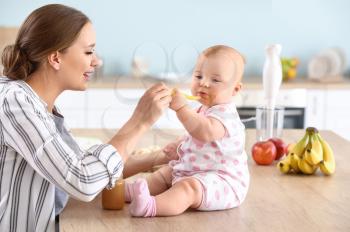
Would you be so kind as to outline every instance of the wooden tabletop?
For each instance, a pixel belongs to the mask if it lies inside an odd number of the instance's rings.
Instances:
[[[336,172],[333,176],[325,177],[319,171],[314,175],[310,176],[296,175],[284,175],[279,172],[275,165],[269,166],[257,166],[251,158],[250,148],[255,141],[255,130],[247,130],[246,150],[248,154],[251,179],[250,187],[246,199],[240,207],[228,210],[208,212],[188,211],[179,216],[169,217],[143,218],[134,218],[129,215],[127,205],[121,211],[110,211],[102,209],[100,196],[88,203],[71,199],[61,215],[60,223],[61,231],[67,232],[92,231],[96,232],[111,231],[150,231],[154,232],[161,231],[215,231],[219,232],[228,231],[340,231],[350,231],[350,143],[341,137],[330,131],[321,131],[322,136],[327,140],[334,149],[337,165]],[[177,135],[181,134],[181,131],[158,130],[148,133],[139,144],[140,147],[151,145],[162,145]],[[104,130],[73,130],[74,135],[83,136],[96,136],[106,141],[113,132]],[[284,130],[283,139],[289,143],[301,138],[304,132],[300,130]]]

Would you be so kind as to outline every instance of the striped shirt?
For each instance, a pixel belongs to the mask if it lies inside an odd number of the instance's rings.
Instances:
[[[123,165],[122,159],[114,147],[108,144],[95,145],[85,151],[76,152],[63,140],[55,125],[54,115],[48,112],[46,103],[42,101],[29,85],[22,81],[13,81],[6,78],[0,78],[0,231],[55,231],[55,185],[72,197],[84,201],[90,201],[105,187],[112,187],[116,179],[121,176]]]

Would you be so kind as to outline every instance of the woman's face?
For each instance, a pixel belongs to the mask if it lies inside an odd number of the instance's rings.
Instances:
[[[68,48],[64,52],[60,53],[61,62],[59,72],[59,78],[60,84],[64,90],[85,90],[87,87],[87,81],[90,79],[99,63],[100,62],[95,53],[96,34],[93,27],[91,23],[87,23],[82,29],[78,37],[74,43]]]

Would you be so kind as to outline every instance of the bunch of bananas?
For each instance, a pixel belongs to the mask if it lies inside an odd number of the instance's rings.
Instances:
[[[286,157],[277,164],[278,169],[283,173],[292,173],[290,172],[307,174],[309,175],[315,173],[318,168],[320,168],[321,172],[326,175],[330,175],[334,173],[335,169],[335,161],[334,157],[333,152],[330,146],[326,141],[322,139],[317,129],[313,127],[308,127],[304,136],[299,142],[297,142],[293,148],[291,148]]]

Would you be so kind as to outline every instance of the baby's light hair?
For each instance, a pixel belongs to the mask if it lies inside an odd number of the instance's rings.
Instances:
[[[241,65],[234,65],[237,67],[241,67],[237,70],[238,72],[238,73],[236,77],[239,81],[242,79],[244,71],[244,66],[246,63],[246,61],[243,55],[235,49],[231,47],[224,45],[214,45],[216,46],[212,46],[204,50],[201,55],[205,56],[203,57],[208,57],[219,54],[220,53],[227,53],[234,63],[234,64],[241,63]]]

